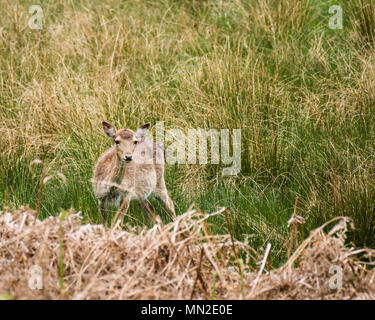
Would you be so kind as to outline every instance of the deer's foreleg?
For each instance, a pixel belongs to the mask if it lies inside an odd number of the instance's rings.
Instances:
[[[151,203],[146,199],[140,201],[141,206],[146,215],[148,219],[152,219],[155,223],[156,219]]]
[[[128,210],[130,202],[131,193],[129,192],[128,192],[123,199],[117,212],[113,221],[112,222],[111,228],[114,226],[120,214],[121,214],[124,216],[125,216]]]
[[[107,210],[106,209],[106,203],[104,199],[99,199],[99,211],[102,223],[104,225],[106,221]]]
[[[166,190],[159,191],[156,195],[156,197],[162,201],[167,209],[171,214],[171,218],[174,219],[176,218],[174,203],[173,202],[169,196],[167,190],[165,189]]]

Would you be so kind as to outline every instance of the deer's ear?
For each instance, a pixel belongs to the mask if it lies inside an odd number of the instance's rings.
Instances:
[[[150,127],[150,123],[148,123],[143,125],[138,128],[137,129],[135,133],[135,138],[136,140],[140,140],[144,139],[144,138],[148,131]]]
[[[103,120],[102,124],[104,132],[110,137],[113,138],[115,137],[115,131],[114,127],[110,124],[104,121]]]

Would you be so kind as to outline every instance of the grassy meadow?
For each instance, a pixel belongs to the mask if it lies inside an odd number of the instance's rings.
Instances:
[[[375,247],[375,1],[342,1],[343,29],[329,29],[329,7],[337,1],[310,0],[204,1],[189,0],[133,1],[96,0],[57,1],[0,1],[0,211],[5,207],[13,209],[26,204],[35,209],[37,203],[42,166],[35,166],[33,175],[28,166],[35,159],[42,159],[51,173],[63,172],[67,180],[52,179],[45,185],[39,215],[42,219],[72,207],[82,212],[86,222],[99,223],[100,217],[90,181],[97,158],[112,144],[103,132],[100,121],[105,120],[120,128],[134,128],[147,122],[164,121],[165,128],[179,128],[185,132],[190,128],[242,129],[241,172],[236,176],[221,176],[222,165],[166,165],[166,183],[178,214],[185,212],[192,203],[203,212],[211,212],[222,206],[227,208],[234,237],[247,240],[260,253],[270,241],[272,245],[272,265],[277,267],[286,257],[289,230],[287,223],[294,211],[306,219],[304,234],[335,216],[351,216],[356,228],[350,232],[348,241],[359,247]],[[42,30],[32,30],[28,25],[30,17],[29,6],[39,3],[44,13]],[[133,225],[143,225],[143,213],[133,203],[125,220]],[[211,219],[212,233],[228,233],[225,216]],[[164,207],[153,201],[156,213],[168,222]]]

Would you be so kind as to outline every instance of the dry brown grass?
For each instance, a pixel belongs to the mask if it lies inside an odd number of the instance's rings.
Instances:
[[[222,214],[222,209],[210,215],[201,215],[193,209],[180,216],[172,223],[163,226],[159,219],[152,228],[139,230],[130,227],[125,231],[119,228],[119,222],[112,230],[100,225],[82,225],[80,213],[66,212],[57,217],[34,221],[33,210],[23,207],[13,213],[0,212],[0,295],[17,299],[208,299],[348,299],[375,298],[374,270],[369,269],[374,251],[369,249],[355,250],[344,245],[346,231],[350,220],[346,218],[336,218],[310,233],[286,263],[278,270],[266,270],[265,274],[260,275],[246,267],[251,258],[259,261],[262,257],[244,243],[234,242],[237,250],[245,260],[240,269],[229,262],[233,257],[233,243],[229,235],[214,235],[206,233],[204,225],[210,216]],[[30,268],[35,264],[43,269],[43,290],[31,290],[28,285]],[[329,269],[333,264],[343,269],[343,286],[341,290],[330,290],[329,285]],[[59,266],[63,257],[64,269],[59,278]],[[324,231],[328,225],[333,226],[329,232]],[[358,258],[359,254],[367,263]]]

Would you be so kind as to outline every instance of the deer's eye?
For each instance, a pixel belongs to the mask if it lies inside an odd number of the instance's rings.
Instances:
[[[115,143],[118,145],[120,142],[121,141],[115,140]]]
[[[134,144],[137,144],[138,142],[139,141],[134,141]]]

